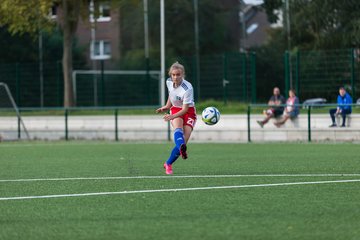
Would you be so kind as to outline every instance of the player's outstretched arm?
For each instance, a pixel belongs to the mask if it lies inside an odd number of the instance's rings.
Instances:
[[[170,99],[168,98],[166,105],[161,107],[156,110],[156,113],[160,113],[168,111],[171,107],[172,105]]]

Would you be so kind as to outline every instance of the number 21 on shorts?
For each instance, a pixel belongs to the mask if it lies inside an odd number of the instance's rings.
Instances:
[[[187,122],[187,126],[188,125],[192,126],[193,129],[196,122],[196,120],[192,118],[188,118]]]

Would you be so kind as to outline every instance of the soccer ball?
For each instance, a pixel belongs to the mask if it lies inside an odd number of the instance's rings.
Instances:
[[[202,113],[202,120],[205,124],[210,125],[215,125],[220,119],[220,113],[218,109],[214,107],[208,107],[204,109]]]

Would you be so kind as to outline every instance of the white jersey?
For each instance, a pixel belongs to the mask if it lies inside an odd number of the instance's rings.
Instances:
[[[191,107],[194,107],[194,97],[193,88],[190,82],[189,82],[184,79],[183,79],[181,85],[176,88],[175,89],[172,81],[169,77],[166,82],[168,90],[169,96],[169,98],[173,106],[182,108],[183,104],[188,104],[190,108]]]

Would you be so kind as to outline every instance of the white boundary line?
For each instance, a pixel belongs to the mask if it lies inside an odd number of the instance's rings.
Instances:
[[[146,140],[142,141],[141,140],[132,142],[118,142],[104,141],[84,140],[80,140],[82,141],[75,142],[71,142],[71,143],[63,141],[45,142],[33,142],[35,143],[27,142],[3,142],[0,144],[0,148],[9,148],[14,147],[12,148],[31,147],[45,147],[68,146],[75,147],[73,146],[102,145],[131,145],[150,144],[159,145],[164,144],[163,142],[159,141],[146,142]],[[199,144],[195,142],[194,142],[194,144]]]
[[[178,178],[182,179],[189,178],[231,178],[254,177],[356,177],[360,176],[360,173],[344,174],[338,173],[340,174],[249,174],[227,175],[179,175],[167,176],[161,175],[163,176],[131,176],[97,177],[85,177],[63,178],[51,178],[17,179],[0,179],[0,183],[13,182],[25,182],[48,181],[69,181],[92,180],[114,180],[137,179],[167,179]]]
[[[325,184],[334,183],[347,183],[360,182],[360,179],[354,179],[352,180],[340,180],[326,181],[304,182],[294,182],[282,183],[264,184],[248,185],[226,186],[199,187],[189,188],[162,189],[144,190],[125,191],[115,192],[103,192],[91,193],[69,194],[52,195],[34,196],[30,196],[8,197],[4,197],[0,198],[0,201],[17,200],[41,199],[54,198],[78,197],[93,196],[116,195],[126,194],[149,193],[170,192],[193,191],[205,190],[226,189],[251,188],[260,187],[269,187],[282,186],[305,185]]]

